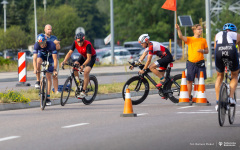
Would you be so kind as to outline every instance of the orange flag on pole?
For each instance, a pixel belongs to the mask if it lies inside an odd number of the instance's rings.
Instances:
[[[176,0],[166,0],[166,1],[161,8],[169,10],[176,11]]]

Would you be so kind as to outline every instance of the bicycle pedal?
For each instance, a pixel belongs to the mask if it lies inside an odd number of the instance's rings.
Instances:
[[[165,97],[160,97],[163,99],[165,99]]]

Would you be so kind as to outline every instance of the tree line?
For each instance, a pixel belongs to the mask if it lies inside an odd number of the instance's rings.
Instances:
[[[38,33],[42,33],[44,29],[45,24],[51,24],[53,27],[53,34],[57,36],[61,41],[61,47],[72,45],[71,44],[74,39],[75,29],[80,26],[84,28],[86,32],[86,38],[93,43],[95,38],[105,38],[110,32],[110,0],[55,0],[47,1],[47,8],[45,13],[43,2],[42,0],[36,0],[37,4],[37,15]],[[151,36],[151,40],[163,42],[174,38],[174,12],[160,8],[166,0],[113,0],[114,4],[114,16],[115,40],[122,43],[126,41],[136,41],[140,34],[147,33]],[[34,0],[8,0],[9,4],[7,6],[7,32],[4,34],[3,7],[0,7],[0,51],[6,49],[27,48],[28,45],[33,44],[35,40],[34,7]],[[191,15],[194,24],[199,23],[199,19],[205,20],[205,0],[177,0],[177,16],[187,15]],[[234,23],[237,27],[240,26],[240,17],[226,8],[221,13],[218,18],[210,18],[216,23],[211,25],[212,29],[212,40],[214,39],[214,35],[220,30],[225,23],[230,22]],[[192,31],[189,26],[187,29],[187,35],[189,36],[193,35]],[[236,0],[227,0],[229,5],[238,1]]]

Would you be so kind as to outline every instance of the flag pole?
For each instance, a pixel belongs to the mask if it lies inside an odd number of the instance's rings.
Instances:
[[[174,15],[174,19],[175,17],[174,22],[174,59],[177,59],[177,31],[175,27],[175,24],[177,24],[177,10],[178,9],[176,9]],[[177,0],[176,1],[176,8],[177,8]]]

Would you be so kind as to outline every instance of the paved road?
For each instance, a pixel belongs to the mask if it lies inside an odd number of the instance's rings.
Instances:
[[[196,150],[205,149],[240,149],[239,133],[240,123],[240,101],[238,100],[236,119],[232,126],[227,121],[224,127],[219,127],[217,117],[217,113],[214,109],[215,97],[214,89],[207,89],[207,98],[214,105],[210,106],[177,106],[169,101],[162,100],[158,95],[151,95],[141,104],[133,107],[134,112],[138,114],[138,117],[132,118],[119,117],[123,110],[124,101],[120,98],[102,101],[94,101],[91,105],[87,106],[81,103],[69,104],[63,107],[57,105],[48,107],[43,111],[38,108],[4,111],[0,111],[0,144],[1,150],[8,150],[19,149],[30,150],[34,149],[38,150],[71,150],[75,149],[92,150],[157,150],[162,149],[167,150],[192,149]],[[239,87],[237,93],[240,93]],[[236,94],[238,98],[240,94]]]

